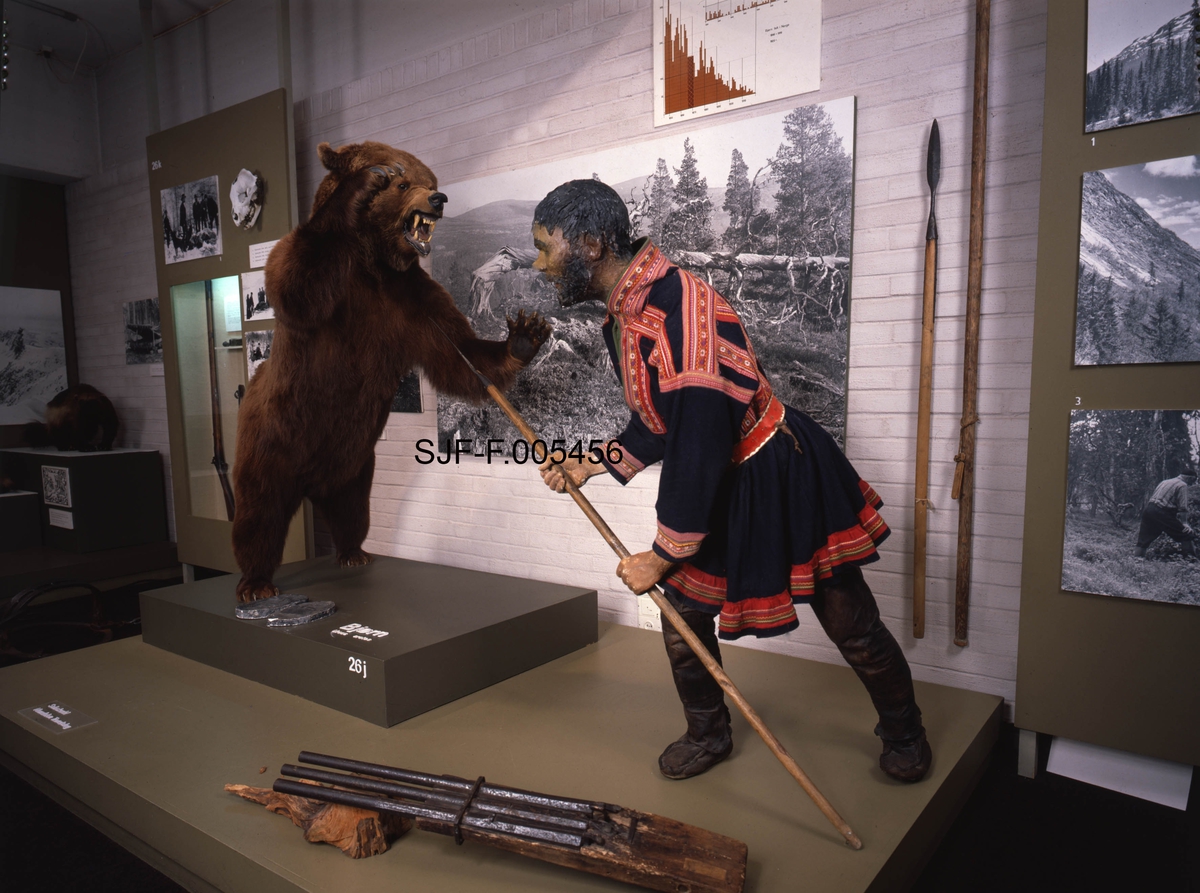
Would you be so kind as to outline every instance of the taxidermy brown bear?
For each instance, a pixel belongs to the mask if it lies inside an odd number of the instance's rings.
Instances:
[[[507,341],[479,340],[449,294],[418,265],[419,258],[430,254],[432,234],[447,197],[438,191],[435,175],[416,157],[375,141],[334,148],[322,143],[317,152],[328,173],[317,190],[310,219],[285,237],[271,252],[265,269],[266,289],[277,317],[271,354],[249,383],[240,409],[234,477],[236,504],[232,543],[242,576],[235,592],[242,603],[278,593],[271,579],[280,562],[289,521],[306,496],[326,516],[341,566],[364,565],[372,560],[361,548],[369,528],[369,498],[375,462],[374,450],[401,379],[417,365],[439,391],[481,401],[486,392],[455,350],[456,345],[498,388],[507,388],[548,337],[551,328],[536,314],[509,319]]]
[[[34,447],[53,446],[61,451],[111,451],[118,429],[118,416],[110,399],[93,386],[79,383],[59,393],[46,404],[45,423],[31,422],[26,425],[24,431],[26,443]]]

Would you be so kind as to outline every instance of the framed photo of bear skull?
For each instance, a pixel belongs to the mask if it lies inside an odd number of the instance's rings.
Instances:
[[[217,175],[161,190],[163,240],[165,263],[170,264],[223,254],[218,194],[219,186]]]

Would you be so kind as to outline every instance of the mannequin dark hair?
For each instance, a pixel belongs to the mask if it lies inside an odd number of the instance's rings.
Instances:
[[[589,179],[577,179],[563,184],[551,191],[535,208],[533,220],[550,232],[560,227],[564,237],[573,244],[581,235],[597,236],[617,258],[628,258],[632,256],[630,225],[627,207],[616,191],[599,180]]]

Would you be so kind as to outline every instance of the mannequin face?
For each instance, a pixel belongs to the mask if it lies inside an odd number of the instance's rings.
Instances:
[[[541,274],[557,290],[560,306],[567,307],[595,297],[592,293],[592,268],[583,252],[575,248],[563,235],[561,228],[556,228],[552,233],[539,223],[534,223],[532,229],[534,245],[538,252],[532,268]]]

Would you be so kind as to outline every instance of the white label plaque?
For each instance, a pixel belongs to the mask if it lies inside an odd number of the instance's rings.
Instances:
[[[279,240],[271,241],[249,245],[249,257],[251,269],[256,269],[264,267],[270,252]]]

